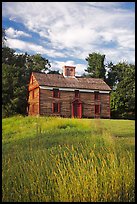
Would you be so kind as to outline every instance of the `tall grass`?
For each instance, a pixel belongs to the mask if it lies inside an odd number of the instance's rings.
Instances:
[[[134,139],[133,137],[134,127],[133,125],[129,132],[130,143],[123,139],[125,132],[115,135],[116,131],[103,124],[110,122],[111,125],[111,120],[83,120],[73,119],[51,118],[35,118],[31,117],[25,118],[20,118],[4,119],[3,124],[3,152],[2,165],[3,169],[2,174],[2,201],[17,202],[61,202],[65,201],[70,202],[131,202],[135,201],[135,194],[134,196],[135,185],[134,146]],[[33,132],[30,131],[29,127],[33,127]],[[119,126],[120,121],[118,121],[117,125],[115,129]],[[21,129],[22,130],[21,134],[17,131]],[[125,121],[125,123],[129,123],[132,121]],[[10,127],[9,132],[6,130]],[[11,122],[13,126],[9,126]],[[126,138],[128,138],[127,133],[126,134]],[[121,134],[123,138],[121,141]]]

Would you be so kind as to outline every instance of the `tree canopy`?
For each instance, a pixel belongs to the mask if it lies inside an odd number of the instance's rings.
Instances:
[[[14,50],[8,47],[4,46],[2,49],[2,111],[3,117],[4,117],[16,114],[23,114],[23,115],[27,114],[28,98],[28,86],[30,78],[32,71],[43,72],[49,69],[50,65],[48,59],[43,58],[40,54],[32,55],[28,55],[27,53],[23,54],[16,54]]]
[[[106,72],[104,64],[105,55],[101,55],[100,53],[96,53],[94,52],[90,54],[89,55],[86,59],[87,63],[88,61],[88,66],[86,70],[84,71],[88,72],[89,76],[96,78],[101,78],[105,79],[105,72]]]
[[[115,79],[117,81],[113,84],[115,84],[115,89],[111,94],[111,113],[112,117],[117,118],[125,118],[134,119],[135,117],[135,65],[122,62],[124,63],[118,63],[118,64],[114,66],[114,72],[116,76]],[[117,72],[117,76],[116,74]],[[113,76],[113,73],[112,74]]]
[[[92,53],[85,59],[88,63],[86,72],[88,72],[88,76],[96,78],[103,78],[106,83],[112,88],[110,100],[111,98],[111,117],[114,118],[127,118],[131,119],[135,118],[135,65],[127,63],[128,62],[120,62],[116,64],[113,64],[113,62],[109,62],[108,64],[104,64],[105,55],[103,55],[99,53]]]

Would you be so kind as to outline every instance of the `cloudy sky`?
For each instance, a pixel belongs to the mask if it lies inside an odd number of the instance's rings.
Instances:
[[[27,52],[29,54],[34,54],[39,53],[51,62],[52,70],[62,70],[62,65],[72,65],[76,66],[76,74],[81,75],[87,67],[87,62],[85,59],[89,53],[95,52],[106,55],[105,63],[112,61],[114,64],[122,61],[126,61],[129,63],[135,63],[135,2],[2,2],[2,27],[6,29],[7,45],[15,50],[19,53]]]

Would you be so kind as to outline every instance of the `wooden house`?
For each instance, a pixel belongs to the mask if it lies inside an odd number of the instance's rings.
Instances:
[[[63,74],[59,75],[60,74],[49,74],[32,72],[28,89],[29,89],[29,97],[28,101],[29,105],[28,110],[28,115],[33,115],[54,116],[68,117],[87,118],[110,118],[110,93],[111,89],[102,79],[98,78],[91,78],[75,77],[75,68],[77,67],[71,66],[63,66]]]

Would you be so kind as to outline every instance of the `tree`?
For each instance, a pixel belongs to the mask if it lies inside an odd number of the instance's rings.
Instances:
[[[50,67],[50,64],[48,60],[44,58],[39,54],[33,55],[28,55],[27,53],[23,54],[15,54],[15,51],[11,49],[8,47],[3,47],[2,50],[2,109],[3,117],[8,116],[15,114],[22,114],[24,115],[28,112],[26,112],[28,104],[28,86],[30,78],[32,71],[35,71],[40,72],[48,70],[48,67]]]
[[[117,85],[116,90],[111,93],[111,109],[112,117],[127,118],[131,119],[135,118],[135,65],[126,63],[125,62],[123,63],[119,63],[116,65],[115,66],[115,72],[117,69],[117,74],[116,78],[117,82],[116,87]]]
[[[2,115],[5,116],[9,116],[13,114],[14,112],[15,114],[14,107],[13,108],[14,104],[13,102],[12,104],[13,94],[13,88],[15,81],[13,80],[13,76],[15,71],[13,66],[6,64],[3,63],[2,66]]]
[[[116,65],[115,65],[111,62],[110,62],[106,65],[107,69],[107,72],[105,80],[105,82],[109,85],[111,89],[115,88],[116,85],[118,81],[117,74],[117,70],[118,72]]]
[[[14,65],[16,63],[15,50],[12,49],[8,47],[3,47],[2,50],[2,63],[10,65]]]
[[[57,70],[49,70],[47,74],[60,74],[58,69],[57,71],[55,71]]]
[[[88,65],[87,70],[84,71],[88,72],[91,77],[96,78],[101,78],[105,80],[105,77],[106,71],[104,63],[105,55],[102,55],[99,53],[92,52],[94,53],[90,54],[89,55],[86,59],[86,60],[88,63]]]
[[[28,104],[28,86],[30,78],[30,76],[33,71],[40,72],[48,70],[50,66],[48,59],[43,58],[40,54],[30,55],[26,54],[28,53],[22,54],[16,54],[14,50],[6,46],[5,42],[6,40],[5,29],[2,29],[2,42],[5,46],[2,46],[2,112],[3,116],[9,116],[15,114],[26,114],[26,112]]]
[[[112,88],[110,100],[111,102],[111,117],[114,118],[127,118],[131,119],[135,118],[135,65],[131,64],[129,64],[126,62],[120,62],[114,65],[111,61],[106,65],[104,65],[104,62],[105,56],[95,52],[91,54],[90,53],[88,58],[85,59],[88,61],[88,66],[86,72],[88,72],[88,75],[83,75],[84,77],[88,77],[103,78],[106,83]]]
[[[51,66],[48,59],[46,59],[39,54],[31,55],[27,55],[27,52],[26,54],[26,64],[24,64],[28,67],[26,68],[29,68],[31,72],[34,71],[42,71],[44,72],[50,68]]]

